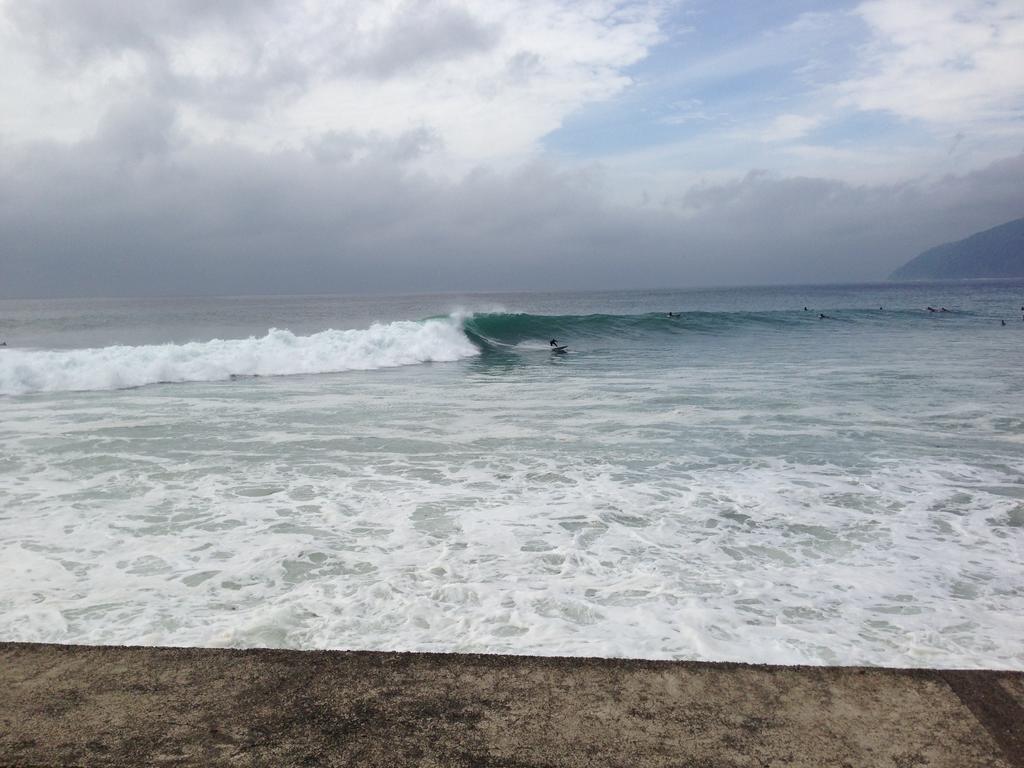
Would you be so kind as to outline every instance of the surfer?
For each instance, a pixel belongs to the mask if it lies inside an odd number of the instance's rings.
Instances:
[[[927,311],[932,312],[937,312],[938,310],[931,306],[927,306]]]
[[[667,317],[672,318],[679,317],[679,313],[675,313],[671,311],[667,312]]]
[[[809,311],[807,306],[806,305],[803,309],[803,311],[807,312],[808,311]]]
[[[1006,324],[1005,319],[1001,319],[1001,324],[1002,326],[1006,326]]]
[[[942,307],[939,312],[946,313],[950,311],[944,307]]]
[[[548,345],[551,347],[557,347],[558,345],[557,339],[552,338]]]
[[[819,319],[833,319],[832,317],[827,315],[823,313],[819,313]]]

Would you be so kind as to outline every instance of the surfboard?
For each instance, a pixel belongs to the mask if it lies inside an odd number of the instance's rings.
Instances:
[[[552,346],[550,350],[554,353],[563,353],[567,351],[567,345],[560,345],[558,346]]]

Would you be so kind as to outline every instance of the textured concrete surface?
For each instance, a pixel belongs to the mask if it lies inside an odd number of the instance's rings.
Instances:
[[[521,768],[528,766],[887,766],[1024,767],[1024,673],[748,666],[729,664],[435,654],[89,647],[0,643],[0,766],[499,766]]]

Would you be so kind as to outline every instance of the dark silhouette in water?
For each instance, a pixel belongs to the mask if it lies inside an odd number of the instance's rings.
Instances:
[[[819,319],[833,319],[832,317],[827,315],[823,313],[819,313]]]
[[[950,312],[944,307],[943,306],[940,310],[940,312],[945,313]]]
[[[557,339],[552,338],[550,342],[549,341],[549,346],[554,347],[558,346],[558,344]]]
[[[808,307],[806,305],[803,309],[805,312],[808,311]],[[1024,308],[1021,309],[1024,310]]]
[[[672,318],[676,318],[680,316],[680,313],[675,313],[671,311],[667,313],[667,317]]]
[[[1005,320],[1001,320],[1001,324],[1002,326],[1006,326],[1006,324]]]
[[[938,312],[939,310],[929,305],[927,308],[927,311],[932,312]]]

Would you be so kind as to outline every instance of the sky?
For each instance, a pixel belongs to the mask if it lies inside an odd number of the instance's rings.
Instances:
[[[1024,215],[1024,4],[1019,0],[870,0],[859,2],[660,0],[149,0],[0,0],[0,297],[381,293],[668,287],[875,281],[927,248]]]

